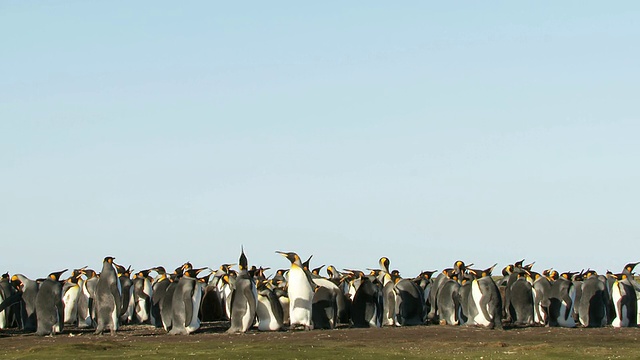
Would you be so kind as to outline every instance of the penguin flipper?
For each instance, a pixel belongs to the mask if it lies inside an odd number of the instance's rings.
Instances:
[[[192,291],[188,291],[183,293],[183,300],[185,309],[185,313],[184,326],[187,327],[191,322],[193,316],[192,295]]]
[[[122,305],[122,298],[120,292],[116,283],[112,283],[109,287],[110,292],[114,299],[115,304],[116,308],[116,314],[120,314],[121,313]],[[118,281],[120,280],[115,280]]]

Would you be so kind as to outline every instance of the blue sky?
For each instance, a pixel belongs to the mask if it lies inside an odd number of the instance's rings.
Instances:
[[[277,268],[289,265],[274,250],[296,251],[304,258],[314,254],[312,265],[332,264],[339,268],[376,267],[378,258],[385,255],[404,276],[449,266],[458,258],[485,268],[497,262],[499,268],[522,258],[538,263],[534,269],[578,270],[588,267],[618,271],[627,262],[640,260],[640,166],[640,114],[637,97],[640,83],[639,14],[638,2],[445,2],[373,2],[304,4],[296,2],[230,4],[200,1],[178,4],[160,1],[131,3],[6,1],[0,3],[0,206],[0,270],[40,277],[57,270],[87,265],[99,269],[103,256],[116,256],[116,262],[142,269],[158,265],[173,268],[188,260],[201,267],[237,261],[242,243],[251,263]]]

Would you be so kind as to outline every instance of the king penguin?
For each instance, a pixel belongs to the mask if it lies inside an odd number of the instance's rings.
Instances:
[[[61,276],[67,269],[50,274],[40,285],[36,298],[37,329],[36,334],[40,336],[50,335],[51,336],[62,331],[64,324],[64,305],[62,301],[62,285],[59,280]]]
[[[609,296],[606,287],[606,279],[599,277],[595,271],[591,270],[586,272],[583,276],[582,287],[582,294],[579,301],[577,301],[578,317],[581,324],[585,327],[602,327],[606,326],[608,319],[607,312],[609,301]]]
[[[312,304],[314,293],[316,286],[311,278],[310,274],[304,270],[300,257],[295,252],[276,252],[285,257],[292,263],[288,275],[288,289],[289,305],[290,309],[289,313],[290,325],[292,328],[298,325],[303,327],[307,330],[313,330],[312,313]]]
[[[78,317],[78,302],[81,292],[82,294],[80,279],[82,275],[82,269],[74,269],[70,277],[64,282],[62,291],[63,295],[64,311],[64,324],[76,324]]]
[[[563,272],[551,286],[549,298],[550,302],[549,309],[549,326],[555,327],[559,326],[572,328],[576,326],[575,320],[573,317],[573,311],[575,304],[576,289],[571,280],[573,276],[577,272]]]
[[[113,336],[118,329],[119,325],[119,316],[121,313],[122,303],[122,290],[121,286],[112,257],[110,256],[104,258],[101,272],[96,285],[95,294],[95,311],[97,324],[95,334],[101,334],[108,329]]]
[[[32,280],[22,274],[14,274],[11,278],[11,282],[18,290],[21,295],[21,300],[24,306],[21,317],[22,321],[21,326],[23,330],[30,332],[36,331],[37,327],[36,308],[36,298],[38,291],[38,283],[34,280]]]
[[[168,334],[175,335],[187,335],[197,330],[200,326],[200,322],[198,315],[202,294],[203,284],[196,277],[204,268],[196,269],[190,268],[185,270],[183,275],[178,281],[174,291],[171,304],[172,308],[172,327]]]
[[[242,248],[239,260],[239,271],[233,289],[231,296],[230,319],[230,327],[228,330],[229,333],[243,333],[249,330],[255,321],[257,301],[258,295],[256,285],[253,278],[248,272],[248,261]]]
[[[153,292],[151,278],[149,275],[152,269],[139,271],[132,281],[132,289],[131,298],[134,304],[132,314],[132,322],[140,324],[148,323],[149,324],[155,325],[155,320],[152,313],[152,300]]]
[[[467,269],[472,278],[471,285],[471,298],[477,311],[472,323],[482,326],[493,329],[493,328],[502,329],[502,299],[498,288],[491,276],[493,270],[497,264],[494,264],[493,266],[484,270]]]

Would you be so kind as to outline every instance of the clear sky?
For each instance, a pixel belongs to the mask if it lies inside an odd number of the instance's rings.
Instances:
[[[160,264],[172,269],[189,260],[197,267],[237,261],[243,244],[250,263],[279,269],[289,265],[275,250],[296,251],[304,258],[313,254],[312,266],[332,264],[339,268],[374,268],[382,255],[405,276],[449,266],[458,258],[484,268],[497,262],[499,268],[522,258],[536,262],[534,269],[578,270],[588,267],[619,271],[627,261],[640,261],[640,1],[382,2],[287,2],[129,1],[0,1],[0,270],[40,277],[57,270],[87,265],[99,269],[104,255],[140,270]]]

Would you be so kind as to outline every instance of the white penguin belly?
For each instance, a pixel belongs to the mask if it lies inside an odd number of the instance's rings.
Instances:
[[[472,282],[472,297],[477,310],[478,314],[477,313],[473,319],[476,325],[486,326],[490,325],[493,319],[488,319],[484,316],[484,312],[482,310],[480,301],[483,295],[479,287],[477,279]],[[487,305],[486,311],[490,314],[491,312]]]

